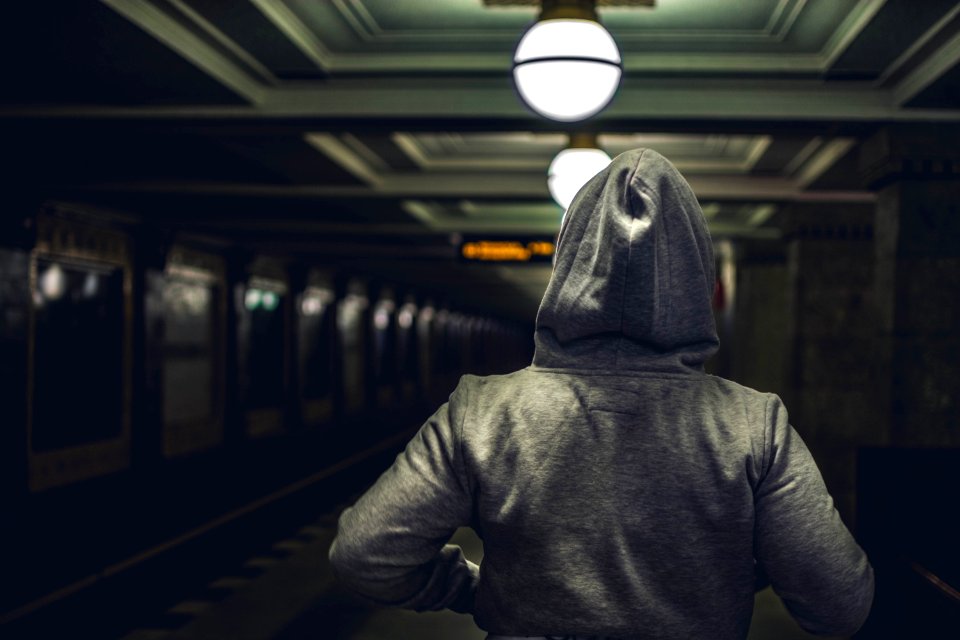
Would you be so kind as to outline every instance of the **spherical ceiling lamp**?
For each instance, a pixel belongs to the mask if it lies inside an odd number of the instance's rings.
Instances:
[[[555,121],[568,122],[580,121],[595,115],[608,105],[618,89],[622,74],[622,62],[619,50],[611,35],[598,22],[594,0],[543,0],[543,8],[539,20],[524,33],[515,51],[513,72],[514,84],[524,103],[535,112]]]
[[[548,171],[548,188],[553,199],[566,211],[581,188],[592,178],[608,166],[611,160],[610,156],[598,147],[595,136],[587,134],[571,135],[571,145],[559,153],[550,164]]]

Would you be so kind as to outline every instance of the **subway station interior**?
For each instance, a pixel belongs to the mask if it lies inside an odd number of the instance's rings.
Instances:
[[[721,346],[706,371],[782,397],[793,425],[811,451],[839,512],[877,571],[874,604],[856,638],[960,638],[960,41],[960,2],[941,0],[57,0],[8,4],[0,44],[6,64],[0,96],[0,152],[4,158],[0,260],[0,638],[480,640],[487,636],[470,615],[380,607],[352,593],[333,576],[326,557],[341,513],[384,471],[465,374],[500,375],[531,364],[535,322],[564,212],[553,188],[565,182],[554,159],[569,150],[600,150],[611,157],[635,148],[652,148],[673,162],[695,192],[713,236],[717,278],[713,306]],[[609,102],[591,114],[550,117],[536,112],[518,83],[518,41],[551,11],[589,11],[612,36],[620,58],[597,63],[617,72]],[[809,639],[769,586],[757,592],[749,640]],[[480,563],[484,545],[466,527],[453,534],[469,558]]]

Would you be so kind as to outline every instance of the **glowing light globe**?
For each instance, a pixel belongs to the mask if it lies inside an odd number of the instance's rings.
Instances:
[[[568,209],[572,201],[581,188],[594,176],[607,167],[611,159],[603,150],[592,148],[572,148],[561,151],[550,164],[548,171],[548,187],[552,197],[564,210]]]
[[[533,111],[555,121],[572,122],[585,119],[603,110],[610,102],[618,89],[622,74],[620,51],[609,32],[596,21],[581,19],[551,19],[537,22],[521,38],[514,55],[513,77],[516,88],[522,99]]]

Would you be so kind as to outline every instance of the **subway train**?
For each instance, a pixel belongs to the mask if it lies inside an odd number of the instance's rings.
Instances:
[[[449,306],[435,292],[370,277],[359,266],[260,254],[215,237],[192,237],[171,229],[158,230],[141,222],[46,204],[3,233],[0,248],[0,391],[5,411],[0,448],[6,545],[56,545],[54,533],[43,543],[42,522],[53,530],[101,519],[103,529],[121,529],[167,505],[165,513],[190,512],[183,520],[194,523],[397,435],[410,432],[445,399],[463,373],[489,374],[523,367],[532,356],[531,332],[518,324]],[[177,530],[158,515],[144,536],[152,542]],[[23,601],[27,592],[5,595]]]

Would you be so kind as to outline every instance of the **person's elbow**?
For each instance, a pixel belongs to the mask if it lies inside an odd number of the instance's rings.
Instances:
[[[802,628],[812,634],[826,636],[852,636],[863,626],[871,610],[875,587],[873,570],[868,564],[856,578],[848,583],[837,593],[823,604],[821,609],[815,613],[807,611],[801,614],[793,613]]]
[[[328,552],[328,558],[330,566],[335,576],[342,579],[343,576],[351,573],[356,561],[356,552],[339,535],[333,541]]]
[[[368,555],[363,545],[355,538],[342,535],[336,537],[330,547],[328,555],[329,563],[335,577],[342,582],[355,588],[361,588],[370,578],[369,574],[371,570]]]
[[[396,557],[387,557],[377,552],[378,544],[363,535],[352,535],[342,529],[333,542],[328,553],[329,563],[334,575],[339,582],[354,592],[380,604],[387,605],[398,605],[408,598],[410,592],[416,589],[417,572],[409,569]]]

